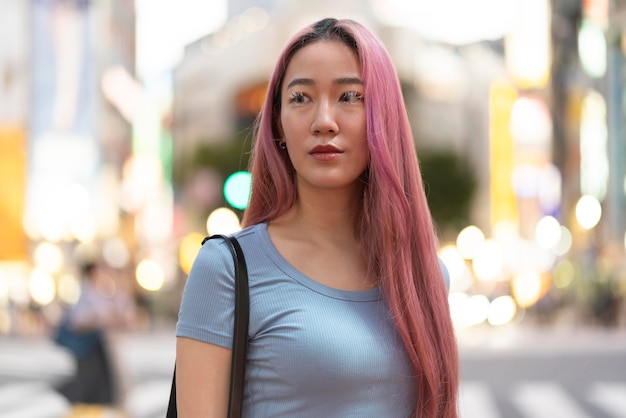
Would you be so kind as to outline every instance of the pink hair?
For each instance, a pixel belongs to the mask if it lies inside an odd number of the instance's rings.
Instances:
[[[281,84],[289,62],[295,52],[310,43],[322,40],[340,41],[354,49],[360,60],[364,85],[368,140],[371,158],[366,177],[359,231],[370,274],[380,279],[380,284],[413,367],[418,391],[414,418],[457,418],[457,398],[459,374],[457,345],[450,317],[447,292],[436,252],[436,237],[422,182],[412,134],[395,68],[384,46],[371,32],[358,23],[350,20],[324,19],[302,30],[288,44],[279,58],[269,83],[267,96],[256,126],[256,140],[251,160],[252,186],[251,200],[243,218],[244,226],[273,220],[293,206],[297,196],[293,168],[286,154],[274,142],[280,137],[279,117]]]

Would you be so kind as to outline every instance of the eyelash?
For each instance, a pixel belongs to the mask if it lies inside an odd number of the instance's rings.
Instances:
[[[363,95],[357,91],[348,91],[341,95],[339,100],[348,103],[352,103],[356,101],[363,101]],[[308,98],[305,94],[301,92],[296,92],[289,94],[288,103],[303,104],[302,100]]]
[[[349,102],[358,101],[362,101],[364,96],[360,93],[356,91],[349,91],[342,94],[341,99],[348,98],[350,99]]]

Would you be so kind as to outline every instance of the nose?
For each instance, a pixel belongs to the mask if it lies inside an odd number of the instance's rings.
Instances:
[[[337,121],[333,111],[332,104],[327,101],[320,101],[316,109],[315,117],[311,125],[311,132],[316,135],[325,135],[332,134],[336,135],[338,133],[339,129]]]

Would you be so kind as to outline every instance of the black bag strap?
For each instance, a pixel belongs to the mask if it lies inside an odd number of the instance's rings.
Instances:
[[[234,326],[229,399],[228,418],[237,418],[241,416],[242,411],[245,376],[245,364],[248,342],[249,304],[248,273],[244,255],[240,245],[236,238],[223,235],[214,235],[204,238],[202,244],[212,238],[221,238],[226,241],[233,257],[235,266],[235,303]],[[174,368],[172,383],[166,418],[177,418],[176,389],[176,368]]]

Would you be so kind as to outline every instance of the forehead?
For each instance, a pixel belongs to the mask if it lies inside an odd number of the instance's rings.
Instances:
[[[315,79],[327,77],[334,78],[334,77],[361,76],[361,66],[357,55],[354,50],[342,42],[334,40],[323,40],[314,42],[302,48],[295,53],[288,64],[285,74],[285,86],[288,84],[290,79],[302,77]]]

